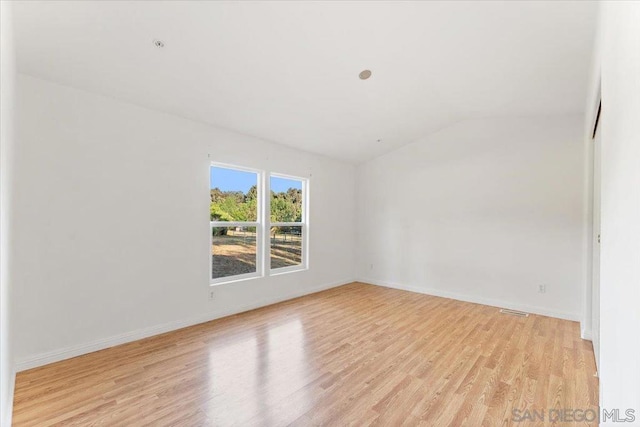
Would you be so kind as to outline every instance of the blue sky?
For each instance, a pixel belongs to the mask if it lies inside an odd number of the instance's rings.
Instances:
[[[282,192],[286,192],[290,188],[294,188],[300,190],[302,189],[302,183],[301,181],[286,179],[285,178],[271,177],[270,186],[272,191],[277,193]]]
[[[257,174],[255,173],[217,167],[210,167],[210,188],[218,187],[221,191],[241,191],[245,193],[249,190],[249,188],[257,183]],[[301,181],[275,177],[271,177],[271,190],[275,192],[284,192],[291,188],[301,189],[302,185]]]

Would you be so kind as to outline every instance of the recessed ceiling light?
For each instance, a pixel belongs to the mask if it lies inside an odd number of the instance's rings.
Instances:
[[[156,39],[153,42],[154,46],[158,47],[156,48],[161,48],[165,47],[165,45],[163,41]]]
[[[361,80],[365,80],[371,77],[372,73],[370,70],[364,70],[359,73],[359,77]]]

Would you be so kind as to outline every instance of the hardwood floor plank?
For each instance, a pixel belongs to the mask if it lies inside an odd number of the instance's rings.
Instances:
[[[544,410],[566,407],[597,410],[598,385],[591,343],[581,340],[578,323],[533,315],[523,318],[500,314],[497,308],[358,283],[354,283],[263,308],[130,343],[19,373],[16,382],[14,416],[15,426],[92,425],[125,426],[211,426],[410,425],[434,425],[471,426],[512,424],[512,410]]]

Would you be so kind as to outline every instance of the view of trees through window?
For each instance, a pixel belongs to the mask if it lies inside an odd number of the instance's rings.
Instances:
[[[218,279],[257,272],[258,242],[257,229],[258,201],[258,173],[219,167],[210,167],[210,174],[210,219],[212,223],[211,231],[212,235],[211,246],[212,279]],[[234,226],[220,226],[220,222],[236,222]]]
[[[270,200],[270,220],[273,225],[270,230],[271,237],[270,242],[270,265],[272,269],[298,265],[302,264],[302,249],[303,229],[301,225],[303,218],[303,204],[302,181],[272,176],[270,180],[271,195]]]
[[[259,247],[258,224],[259,182],[257,173],[227,168],[212,166],[210,174],[210,213],[212,240],[211,252],[212,272],[212,280],[244,274],[256,273]],[[270,267],[274,269],[302,264],[303,214],[303,196],[302,181],[272,176],[270,180],[271,193],[270,202]],[[234,222],[233,226],[225,227],[223,222]]]

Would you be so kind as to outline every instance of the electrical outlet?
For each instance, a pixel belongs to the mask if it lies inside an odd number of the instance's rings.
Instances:
[[[540,284],[539,287],[539,293],[546,293],[546,285],[544,284]]]
[[[214,299],[215,295],[213,290],[210,290],[209,293],[209,298],[208,296],[209,301],[215,300]]]

